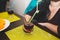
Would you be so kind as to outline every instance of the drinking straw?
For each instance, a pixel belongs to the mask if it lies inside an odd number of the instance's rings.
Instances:
[[[29,24],[31,22],[37,13],[39,13],[38,7],[38,3],[42,0],[37,0],[36,6],[37,5],[35,13],[33,15],[29,21]]]

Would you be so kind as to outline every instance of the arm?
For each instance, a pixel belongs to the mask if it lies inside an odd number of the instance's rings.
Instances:
[[[27,20],[25,21],[30,21],[28,20],[32,17],[36,10],[36,8],[35,6],[32,10],[27,13],[25,13],[24,18]],[[42,2],[38,5],[39,11],[39,13],[42,13],[42,9],[44,8],[44,2]]]
[[[33,15],[36,10],[36,7],[34,8],[30,11],[29,12],[24,14],[24,23],[30,22],[29,21],[30,19]]]
[[[37,23],[39,24],[46,27],[47,28],[57,34],[58,34],[58,29],[57,31],[58,25],[56,25],[49,23]]]

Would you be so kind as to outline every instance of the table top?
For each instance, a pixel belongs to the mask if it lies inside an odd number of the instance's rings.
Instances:
[[[19,26],[23,24],[23,17],[16,14],[15,14],[15,16],[17,16],[22,19],[19,20],[16,19],[16,20],[15,19],[11,21],[10,26],[6,29],[5,30],[0,32],[0,40],[9,40],[9,38],[7,37],[7,35],[4,33],[12,29],[16,28],[17,26]],[[5,12],[5,15],[6,15],[6,12]],[[4,15],[3,13],[1,15]],[[1,18],[3,18],[2,16]],[[14,21],[13,23],[12,21]],[[14,16],[14,15],[13,15]],[[15,17],[16,18],[16,17]],[[11,19],[12,19],[12,18]],[[9,19],[10,20],[10,19]],[[15,21],[14,21],[15,20]],[[17,20],[17,21],[16,20]]]
[[[15,28],[23,24],[23,20],[24,20],[22,16],[16,15],[20,18],[22,19],[20,20],[16,20],[18,21],[11,22],[10,26],[5,30],[1,32],[0,33],[0,40],[10,40],[6,34],[4,33]],[[52,34],[58,38],[60,37],[58,36],[52,32],[47,29],[43,27],[41,28],[43,29],[48,32]],[[38,24],[37,26],[39,26]],[[40,28],[42,27],[38,27]]]

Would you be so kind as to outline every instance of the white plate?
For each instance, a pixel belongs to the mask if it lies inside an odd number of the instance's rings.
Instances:
[[[10,24],[10,22],[8,20],[4,19],[5,20],[5,24],[3,29],[0,30],[1,31],[5,30]]]

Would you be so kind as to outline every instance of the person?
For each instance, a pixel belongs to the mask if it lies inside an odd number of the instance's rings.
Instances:
[[[40,3],[38,7],[39,9],[39,13],[36,14],[32,21],[34,20],[35,20],[35,23],[39,24],[40,26],[41,24],[41,28],[43,26],[47,28],[56,34],[58,34],[60,37],[60,0],[42,0],[41,5]],[[36,10],[36,7],[31,10],[31,11],[24,15],[25,20],[24,24],[26,22],[29,22],[30,19],[33,15]],[[33,22],[32,22],[32,23],[33,23]]]
[[[0,12],[2,12],[6,11],[6,5],[8,1],[9,3],[9,0],[0,0]]]

